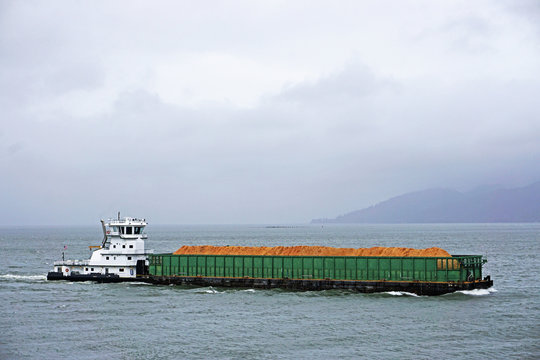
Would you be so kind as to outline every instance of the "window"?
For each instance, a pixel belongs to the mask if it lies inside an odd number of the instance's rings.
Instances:
[[[116,256],[115,255],[114,260],[116,260]]]
[[[133,245],[129,245],[129,248],[133,248]]]
[[[124,268],[120,268],[119,270],[120,272],[124,272]]]
[[[132,258],[133,257],[129,256],[128,255],[127,260],[131,260]]]
[[[131,235],[133,232],[133,227],[126,227],[126,234]]]
[[[113,248],[116,248],[116,245],[113,245]]]
[[[135,227],[134,230],[134,234],[141,234],[142,232],[142,227]]]
[[[125,231],[125,227],[119,227],[121,235],[122,233],[123,235]]]
[[[118,227],[117,226],[113,226],[113,232],[118,232]]]
[[[88,268],[85,268],[85,271],[88,271]]]
[[[122,245],[122,248],[125,248],[125,245]]]
[[[91,268],[91,271],[94,271],[94,268]]]
[[[109,257],[107,255],[106,260],[109,260]]]

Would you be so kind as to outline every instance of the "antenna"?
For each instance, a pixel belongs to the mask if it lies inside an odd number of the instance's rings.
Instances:
[[[120,211],[118,211],[118,220],[120,220]]]

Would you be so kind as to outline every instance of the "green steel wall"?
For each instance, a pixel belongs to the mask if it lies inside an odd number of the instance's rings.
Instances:
[[[448,258],[424,257],[381,257],[283,256],[181,255],[164,254],[149,255],[149,271],[151,275],[162,276],[244,277],[259,278],[320,279],[353,280],[432,281],[464,281],[482,278],[482,256],[463,256]]]

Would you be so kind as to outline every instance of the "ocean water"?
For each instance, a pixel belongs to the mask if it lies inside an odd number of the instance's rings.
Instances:
[[[316,359],[340,358],[399,359],[540,359],[540,224],[448,224],[402,225],[304,225],[286,227],[248,226],[148,226],[148,247],[160,252],[171,252],[181,246],[194,244],[267,246],[288,245],[321,245],[343,247],[398,246],[421,248],[439,246],[454,254],[482,254],[489,258],[483,273],[492,275],[495,286],[490,289],[427,297],[397,292],[366,294],[343,291],[302,292],[298,291],[160,286],[132,283],[110,284],[55,282],[46,282],[46,274],[67,244],[66,258],[88,258],[88,246],[100,244],[102,234],[98,223],[95,227],[1,227],[0,233],[0,359],[168,359],[172,358],[273,359],[285,358]]]

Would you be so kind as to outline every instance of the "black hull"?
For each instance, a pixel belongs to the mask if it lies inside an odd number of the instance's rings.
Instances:
[[[129,282],[140,281],[140,279],[134,278],[122,278],[117,275],[111,274],[106,275],[100,274],[73,274],[68,276],[64,276],[61,272],[49,272],[47,275],[47,280],[55,280],[78,281],[92,281],[102,283],[110,283]]]
[[[420,295],[440,295],[462,290],[485,289],[489,288],[493,286],[493,282],[488,276],[483,280],[472,282],[401,282],[379,281],[357,281],[335,280],[309,280],[275,279],[237,278],[190,277],[171,277],[145,276],[142,281],[156,284],[171,285],[189,285],[200,286],[261,288],[265,289],[276,288],[310,291],[341,289],[356,291],[364,293],[370,293],[394,291],[414,293]]]
[[[418,281],[408,282],[376,281],[319,280],[270,279],[254,278],[230,278],[208,277],[182,277],[176,276],[172,277],[147,275],[134,278],[121,278],[117,275],[90,274],[86,275],[77,274],[66,276],[59,272],[49,272],[46,280],[87,281],[93,281],[101,283],[142,282],[165,285],[182,285],[242,288],[260,288],[264,289],[279,288],[293,290],[313,291],[339,289],[350,290],[365,293],[372,293],[394,291],[413,293],[419,295],[440,295],[463,290],[486,289],[493,286],[493,282],[488,276],[483,280],[472,282],[422,282]]]

